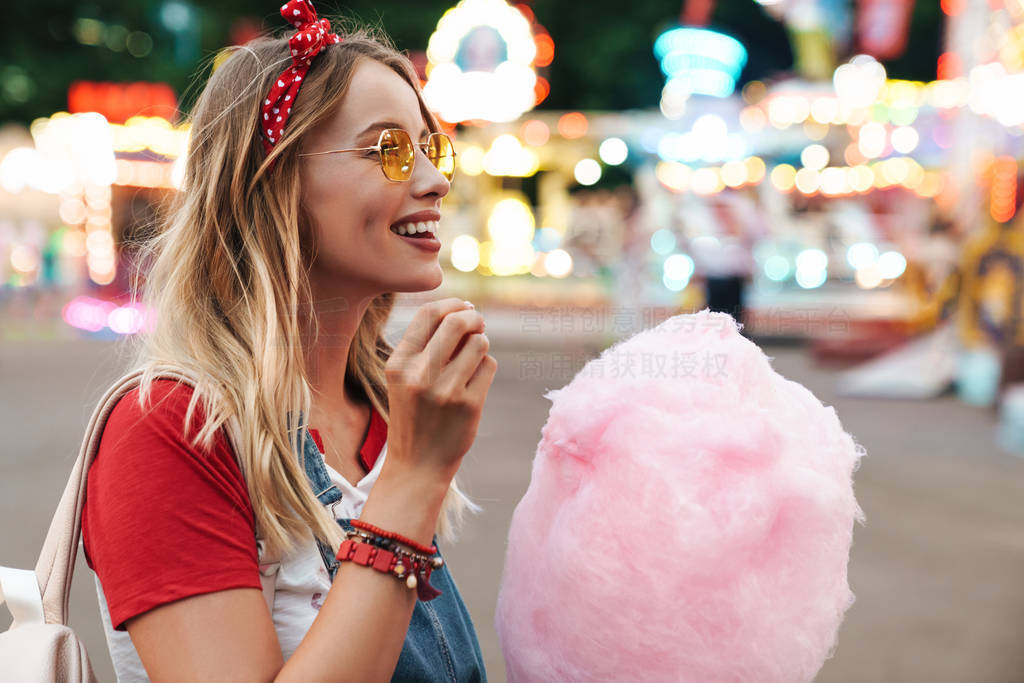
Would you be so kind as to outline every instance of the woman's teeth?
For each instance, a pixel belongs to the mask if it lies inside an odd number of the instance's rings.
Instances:
[[[430,233],[436,235],[439,226],[437,221],[426,221],[424,222],[412,222],[403,224],[396,226],[391,226],[391,231],[401,235],[411,235],[419,233]]]

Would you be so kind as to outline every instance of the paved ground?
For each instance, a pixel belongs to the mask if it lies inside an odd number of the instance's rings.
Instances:
[[[769,348],[777,371],[808,386],[824,402],[835,406],[844,425],[869,452],[856,476],[856,491],[869,522],[856,530],[849,578],[857,599],[841,630],[838,650],[819,675],[819,682],[1024,681],[1024,650],[1019,643],[1024,612],[1024,460],[1000,454],[994,444],[993,418],[987,411],[966,407],[949,397],[926,403],[851,400],[834,397],[831,373],[814,368],[802,351],[790,348]],[[0,480],[1,562],[6,565],[31,566],[79,445],[83,428],[100,393],[121,369],[111,343],[67,340],[10,341],[0,341],[0,431],[5,439]],[[492,348],[500,366],[475,446],[466,458],[462,481],[487,510],[467,524],[462,541],[448,550],[450,564],[476,623],[492,681],[504,680],[503,665],[493,626],[494,605],[508,527],[514,506],[528,486],[531,461],[549,405],[542,394],[569,381],[571,370],[551,372],[552,352],[568,352],[578,362],[596,352],[569,341],[536,340],[524,345],[492,337]],[[81,558],[72,601],[72,622],[84,637],[102,680],[112,680],[90,574]],[[545,375],[535,376],[538,360]]]

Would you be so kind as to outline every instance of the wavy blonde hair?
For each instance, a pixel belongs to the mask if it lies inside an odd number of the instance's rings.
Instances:
[[[152,329],[137,336],[132,367],[144,369],[139,399],[144,409],[159,365],[170,363],[198,378],[185,419],[185,433],[199,403],[207,419],[191,443],[210,449],[217,431],[234,417],[240,433],[233,444],[254,509],[258,533],[272,551],[292,550],[298,537],[310,532],[336,549],[343,539],[341,528],[312,493],[299,458],[307,427],[293,416],[310,414],[311,393],[301,340],[304,320],[311,321],[314,344],[318,333],[307,270],[317,250],[313,231],[300,203],[298,152],[304,135],[330,116],[346,95],[354,70],[362,60],[375,60],[395,70],[416,92],[425,121],[434,132],[440,128],[424,103],[414,68],[383,34],[360,27],[343,35],[342,43],[326,47],[313,61],[289,117],[285,133],[267,157],[258,134],[262,100],[291,60],[287,38],[260,38],[234,51],[211,75],[192,112],[192,129],[182,185],[154,236],[141,245],[139,269],[132,283],[132,299],[138,301],[139,281],[145,279],[143,303],[157,314]],[[384,365],[393,349],[382,333],[394,303],[394,292],[373,298],[353,338],[347,360],[346,386],[361,389],[386,422],[389,417]],[[452,481],[436,529],[441,537],[452,541],[466,509],[480,510]]]

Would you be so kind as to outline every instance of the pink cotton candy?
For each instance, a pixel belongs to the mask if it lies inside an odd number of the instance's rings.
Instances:
[[[533,465],[531,483],[513,516],[495,623],[511,681],[662,681],[786,683],[812,680],[836,645],[839,626],[854,598],[846,578],[854,521],[865,520],[853,494],[852,475],[864,451],[843,429],[833,408],[823,406],[806,388],[777,374],[760,348],[742,336],[730,315],[703,312],[676,316],[609,349],[586,365],[566,387],[546,393],[552,404]]]

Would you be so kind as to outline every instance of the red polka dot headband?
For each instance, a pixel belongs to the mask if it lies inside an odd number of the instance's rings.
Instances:
[[[313,59],[328,45],[341,43],[341,36],[331,32],[329,20],[318,18],[310,0],[290,0],[280,8],[281,15],[296,27],[297,32],[288,40],[293,63],[276,80],[262,106],[260,126],[260,132],[265,152],[269,154],[275,143],[281,139],[292,106]]]

